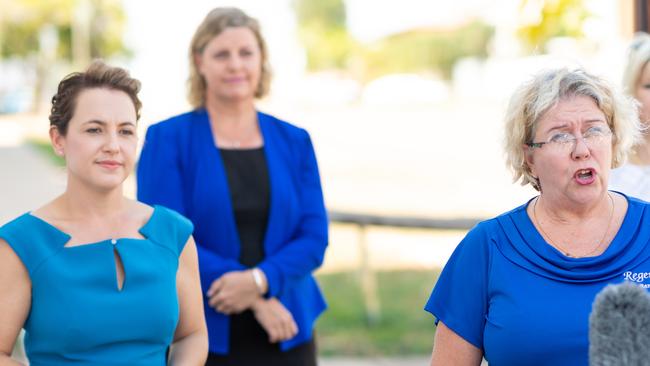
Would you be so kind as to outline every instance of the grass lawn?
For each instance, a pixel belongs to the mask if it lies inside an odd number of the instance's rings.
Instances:
[[[330,307],[319,320],[316,327],[318,347],[320,356],[375,356],[406,355],[425,355],[431,352],[435,329],[433,317],[422,309],[440,272],[433,271],[394,271],[378,273],[378,286],[381,309],[381,321],[371,328],[366,324],[362,294],[356,272],[348,272],[332,274],[321,274],[317,275]]]

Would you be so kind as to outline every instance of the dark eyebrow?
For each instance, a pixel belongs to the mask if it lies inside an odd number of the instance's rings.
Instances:
[[[102,121],[98,120],[89,120],[83,123],[86,124],[98,124],[103,126],[107,124],[106,123]]]
[[[102,126],[106,126],[107,124],[106,122],[99,120],[89,120],[83,123],[86,124],[98,124]],[[136,124],[130,121],[127,121],[117,124],[121,127],[126,125],[130,125],[134,127],[136,126]]]

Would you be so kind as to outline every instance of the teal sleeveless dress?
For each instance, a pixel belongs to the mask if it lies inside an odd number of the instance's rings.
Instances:
[[[6,241],[22,261],[30,276],[32,287],[31,309],[24,325],[25,335],[25,350],[31,366],[84,365],[102,366],[129,365],[134,366],[166,365],[166,348],[172,343],[179,316],[176,282],[179,255],[193,230],[191,222],[176,212],[156,205],[152,216],[139,231],[144,239],[127,238],[113,239],[65,248],[70,236],[44,221],[28,213],[21,216],[0,228],[0,237]],[[124,280],[122,288],[118,288],[114,250],[120,256],[124,269]]]

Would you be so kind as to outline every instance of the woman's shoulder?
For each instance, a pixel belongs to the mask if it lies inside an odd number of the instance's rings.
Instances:
[[[188,123],[196,122],[197,121],[206,120],[207,115],[204,109],[196,109],[191,111],[190,111],[176,115],[155,123],[151,124],[148,128],[148,130],[168,131],[173,132],[177,132],[180,130],[186,130],[188,126]]]
[[[279,118],[275,116],[264,112],[258,111],[258,117],[261,123],[266,124],[285,133],[296,137],[300,137],[308,135],[308,133],[305,129],[287,121]]]
[[[188,147],[193,146],[191,140],[202,132],[201,129],[202,123],[208,123],[207,115],[204,110],[194,110],[192,111],[177,115],[162,121],[152,124],[148,126],[144,140],[143,151],[153,149],[159,154],[163,152],[170,152],[174,151],[179,152],[186,151]],[[144,160],[144,164],[151,163],[149,160]]]
[[[141,230],[144,235],[156,242],[161,243],[176,249],[180,249],[187,241],[194,229],[194,225],[189,219],[172,209],[159,205],[149,206],[143,203],[139,204],[149,207],[152,211],[148,220]]]
[[[490,243],[495,234],[499,227],[498,221],[498,217],[494,217],[479,222],[467,232],[464,241],[479,243],[482,245]]]
[[[0,233],[4,233],[6,236],[9,233],[16,234],[20,236],[28,236],[44,230],[48,231],[54,227],[50,224],[49,225],[47,218],[53,216],[54,207],[56,207],[57,198],[35,209],[25,213],[17,217],[0,227]]]
[[[187,218],[178,212],[168,207],[159,205],[149,206],[143,203],[139,202],[141,205],[146,206],[151,210],[150,216],[167,223],[172,222],[190,222]]]
[[[472,247],[487,252],[492,245],[498,245],[506,238],[510,237],[514,233],[520,234],[525,233],[528,229],[525,222],[527,213],[525,212],[528,202],[511,210],[494,217],[479,221],[467,233],[463,240],[464,247]]]
[[[33,226],[37,225],[38,221],[34,220],[32,215],[30,212],[26,212],[26,213],[14,218],[0,226],[0,239],[7,235],[12,234],[16,234],[24,232],[31,230]]]
[[[532,199],[525,203],[510,210],[502,213],[494,217],[479,221],[474,228],[469,231],[489,232],[493,232],[502,228],[505,222],[511,222],[516,223],[526,218],[523,215],[527,215],[526,210],[528,204]]]
[[[7,244],[21,260],[30,273],[31,273],[46,259],[61,249],[70,238],[69,236],[35,215],[28,211],[0,227],[0,240]]]
[[[631,196],[620,191],[612,190],[614,193],[618,193],[626,200],[627,204],[627,210],[633,213],[640,212],[650,209],[650,202],[638,197]],[[650,220],[650,215],[649,218]]]

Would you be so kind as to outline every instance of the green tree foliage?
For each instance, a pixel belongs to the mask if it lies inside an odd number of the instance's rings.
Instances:
[[[343,0],[294,0],[293,5],[298,21],[301,40],[306,47],[308,68],[312,70],[339,68],[345,68],[350,54],[355,46],[347,31],[345,6]]]
[[[539,10],[540,14],[536,23],[524,25],[518,29],[518,35],[525,45],[528,51],[532,51],[537,49],[545,51],[548,40],[554,37],[583,37],[582,27],[585,20],[589,17],[589,13],[585,8],[582,0],[545,0]],[[537,5],[529,0],[522,0],[520,7],[521,11],[528,7]]]
[[[487,46],[494,32],[492,28],[480,22],[476,21],[452,30],[435,30],[429,29],[415,30],[391,36],[369,45],[361,44],[353,40],[347,30],[344,0],[294,0],[293,4],[298,21],[300,37],[306,49],[309,70],[342,69],[348,71],[360,80],[369,80],[381,75],[389,73],[416,72],[432,72],[449,79],[454,63],[460,58],[469,56],[482,57],[487,56]]]
[[[72,60],[72,33],[75,10],[81,1],[77,0],[0,0],[0,8],[3,13],[0,17],[0,56],[5,57],[11,56],[18,57],[28,57],[39,50],[39,35],[44,27],[49,26],[54,27],[59,40],[56,52],[59,58]],[[119,0],[87,0],[90,7],[90,57],[107,57],[115,55],[129,53],[122,40],[125,23],[125,15]]]
[[[317,1],[311,0],[294,0],[293,4],[296,13],[301,25],[317,24],[321,24],[326,28],[346,28],[346,17],[345,6],[343,0],[321,0]]]
[[[443,31],[428,29],[414,30],[388,37],[367,48],[364,53],[366,67],[365,76],[370,79],[386,73],[419,72],[434,72],[446,79],[450,79],[454,64],[462,57],[476,57],[483,58],[487,56],[488,50],[487,46],[494,33],[493,28],[479,21],[475,21],[456,29]]]

